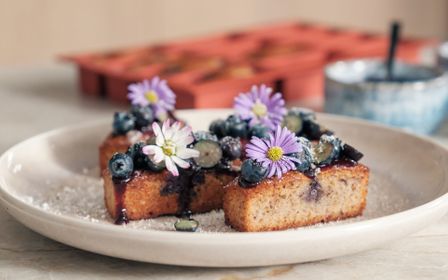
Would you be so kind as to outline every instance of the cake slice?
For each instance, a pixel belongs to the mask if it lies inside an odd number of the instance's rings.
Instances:
[[[238,231],[252,232],[280,230],[344,219],[361,215],[365,207],[369,174],[369,169],[362,164],[344,165],[337,164],[323,169],[313,178],[297,171],[291,171],[285,174],[281,179],[275,178],[264,180],[254,188],[244,188],[239,186],[239,181],[235,180],[226,187],[223,203],[226,222]]]
[[[177,122],[171,125],[169,121],[165,121],[161,128],[155,121],[152,126],[155,135],[146,142],[139,142],[133,145],[124,153],[115,153],[108,162],[108,166],[102,173],[106,208],[113,219],[119,224],[132,220],[136,220],[174,214],[188,217],[190,213],[201,213],[222,208],[222,200],[225,186],[236,177],[240,162],[241,144],[239,138],[225,137],[220,140],[213,134],[203,131],[192,133],[190,128]]]
[[[149,171],[137,171],[129,181],[113,180],[109,170],[103,170],[103,176],[104,182],[105,204],[110,216],[119,224],[131,220],[135,220],[159,217],[163,215],[182,215],[187,210],[193,213],[202,213],[222,208],[222,200],[224,192],[224,187],[236,177],[229,174],[219,174],[214,171],[206,172],[202,174],[203,178],[201,182],[190,187],[188,183],[183,186],[186,188],[170,189],[167,178],[171,177],[167,171],[156,173]]]
[[[261,139],[254,136],[246,146],[246,153],[247,159],[242,163],[240,176],[226,187],[223,202],[226,223],[238,231],[247,231],[251,232],[281,230],[319,223],[344,219],[361,215],[366,205],[367,188],[369,179],[369,168],[357,162],[364,156],[351,146],[343,143],[333,135],[322,134],[318,142],[313,143],[302,137],[298,137],[286,128],[277,127],[267,138]]]

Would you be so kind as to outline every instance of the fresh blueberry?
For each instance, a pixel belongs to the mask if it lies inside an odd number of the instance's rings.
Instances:
[[[145,143],[141,142],[139,142],[134,144],[129,147],[126,153],[128,155],[133,159],[134,167],[136,169],[147,169],[150,160],[147,155],[143,153],[142,149],[145,145]]]
[[[131,114],[134,116],[135,120],[135,126],[138,130],[139,129],[149,126],[154,120],[154,114],[152,109],[148,106],[133,106],[131,109]]]
[[[248,130],[248,126],[246,122],[241,122],[239,123],[229,123],[228,126],[228,135],[232,136],[233,137],[239,137],[247,140],[249,132]]]
[[[227,128],[226,121],[222,120],[223,119],[219,119],[212,122],[209,127],[209,131],[216,135],[216,136],[220,138],[225,136],[226,134],[227,136]]]
[[[116,135],[121,135],[125,134],[131,130],[135,128],[135,119],[131,114],[124,112],[117,112],[114,114],[113,127],[113,133]]]
[[[268,138],[269,136],[269,132],[270,132],[269,128],[261,124],[255,124],[255,125],[251,127],[249,131],[249,135],[250,137],[254,136],[260,138]]]
[[[238,138],[234,138],[230,136],[226,136],[220,140],[221,149],[222,149],[224,157],[229,160],[233,160],[237,159],[241,157],[241,142]]]
[[[319,165],[327,165],[338,158],[340,154],[342,149],[342,145],[340,140],[333,136],[325,135],[325,134],[321,136],[318,144],[313,147],[313,153],[315,162]]]
[[[219,163],[222,157],[222,151],[220,146],[218,142],[210,140],[201,140],[194,144],[193,149],[199,151],[200,155],[194,159],[195,163],[201,167],[205,168],[209,168],[213,167]]]
[[[262,166],[260,163],[255,161],[251,159],[246,159],[243,163],[241,167],[241,178],[240,182],[251,184],[255,184],[263,180],[267,175],[268,170],[267,168]]]
[[[209,140],[217,142],[218,140],[217,136],[213,134],[208,131],[198,131],[193,133],[194,140],[197,142],[203,140]]]
[[[234,115],[231,115],[227,117],[226,122],[227,122],[233,125],[234,124],[235,124],[239,123],[244,122],[238,115],[232,114]]]
[[[321,127],[315,120],[310,119],[308,120],[304,120],[303,125],[303,131],[302,129],[303,134],[307,136],[309,139],[314,140],[318,140],[323,133]]]
[[[344,144],[342,148],[342,154],[346,157],[357,162],[364,156],[363,154],[353,147],[347,144]]]
[[[129,155],[121,153],[117,153],[112,156],[112,157],[109,162],[109,169],[114,179],[129,179],[132,174],[134,167],[133,161],[131,157]]]

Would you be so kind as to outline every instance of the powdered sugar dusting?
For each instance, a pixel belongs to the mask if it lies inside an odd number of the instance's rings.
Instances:
[[[48,187],[37,196],[29,197],[21,197],[25,202],[31,204],[44,210],[59,215],[70,216],[89,221],[93,223],[113,224],[113,220],[110,218],[104,205],[102,179],[98,177],[99,171],[96,167],[95,169],[84,169],[80,172],[72,175],[66,181],[62,180],[57,182],[49,180],[46,183]],[[414,207],[406,195],[399,190],[394,182],[387,176],[378,172],[372,171],[366,208],[363,215],[359,217],[336,222],[316,225],[312,227],[324,227],[342,223],[349,223],[388,215]],[[193,218],[199,221],[200,226],[198,231],[204,233],[229,232],[234,231],[224,223],[224,215],[222,210],[201,214],[193,215]],[[132,221],[122,227],[146,230],[174,231],[174,222],[178,219],[173,216],[167,216],[158,218],[136,221]]]

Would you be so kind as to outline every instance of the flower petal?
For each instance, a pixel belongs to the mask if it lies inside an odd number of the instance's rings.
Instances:
[[[165,164],[168,171],[174,176],[179,176],[179,172],[176,166],[173,161],[170,157],[165,157]]]
[[[163,160],[165,156],[162,149],[158,146],[154,145],[147,145],[142,148],[143,153],[149,156],[151,160],[155,163],[159,163]]]
[[[174,162],[176,164],[181,167],[181,168],[186,169],[190,167],[190,164],[186,161],[176,156],[172,156],[171,158]]]
[[[199,157],[200,153],[200,152],[194,149],[186,148],[181,148],[183,149],[178,149],[176,153],[177,156],[182,159],[187,159],[197,157]]]

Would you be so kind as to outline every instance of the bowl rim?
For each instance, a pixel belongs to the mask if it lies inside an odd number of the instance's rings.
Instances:
[[[352,87],[370,89],[380,89],[375,91],[378,93],[393,93],[396,89],[403,88],[417,92],[423,91],[427,88],[445,86],[448,84],[448,73],[437,67],[433,67],[426,65],[410,63],[402,60],[397,60],[397,64],[412,66],[434,72],[435,76],[431,78],[423,80],[409,81],[400,82],[394,81],[384,81],[376,82],[363,80],[354,82],[348,82],[339,80],[329,73],[334,68],[344,64],[348,65],[361,62],[367,64],[380,64],[384,63],[384,60],[377,58],[356,58],[358,59],[339,60],[326,65],[324,69],[325,79],[326,83],[330,82],[348,87]]]

